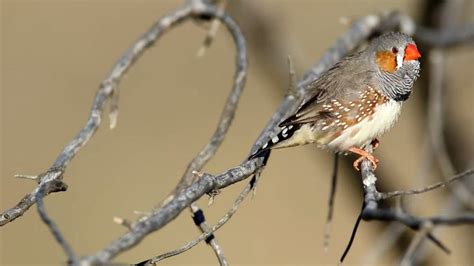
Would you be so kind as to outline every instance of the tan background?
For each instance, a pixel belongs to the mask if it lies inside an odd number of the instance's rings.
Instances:
[[[114,216],[134,219],[133,210],[146,211],[163,199],[176,183],[187,163],[206,142],[213,130],[231,84],[234,54],[233,45],[228,35],[222,31],[204,59],[196,59],[195,55],[206,31],[192,23],[187,23],[163,37],[133,68],[121,84],[120,113],[117,130],[108,131],[106,118],[102,127],[68,167],[64,181],[70,186],[68,192],[51,195],[45,200],[47,209],[77,253],[83,255],[95,253],[126,230],[111,221]],[[47,169],[60,151],[85,122],[95,91],[117,57],[161,15],[180,5],[183,1],[1,1],[1,211],[12,206],[36,185],[32,182],[13,178],[14,174],[37,174]],[[232,220],[216,234],[231,264],[336,264],[345,246],[361,204],[361,194],[357,177],[348,166],[342,171],[338,189],[331,247],[325,254],[322,246],[332,155],[309,146],[274,152],[253,200],[247,200]],[[411,15],[419,14],[419,6],[412,1],[257,1],[256,6],[273,20],[275,33],[284,43],[283,54],[277,55],[276,62],[284,62],[286,55],[291,53],[298,61],[298,74],[309,67],[346,27],[338,22],[341,16],[356,17],[386,9],[396,8]],[[217,173],[237,164],[246,156],[254,140],[280,101],[288,81],[276,82],[259,58],[259,51],[251,50],[248,80],[235,121],[221,149],[204,171]],[[417,187],[440,179],[436,176],[414,181],[422,155],[417,149],[424,136],[424,111],[418,107],[424,96],[415,89],[413,98],[408,101],[398,125],[383,138],[381,147],[377,152],[382,162],[378,171],[384,175],[386,187],[391,189]],[[5,264],[60,264],[66,258],[33,207],[17,221],[0,228],[0,263]],[[474,56],[473,49],[463,48],[448,52],[449,79],[448,110],[460,115],[449,115],[448,120],[472,143],[474,116],[472,105],[474,90],[472,79]],[[198,235],[187,210],[172,223],[147,237],[140,245],[116,258],[117,262],[137,262],[175,248]],[[472,263],[473,229],[464,226],[440,230],[436,234],[455,252],[448,257],[428,242],[429,262],[440,265]],[[362,223],[347,264],[364,264],[383,229],[382,222]],[[217,264],[212,251],[203,243],[184,254],[168,260],[164,264]],[[222,191],[211,208],[204,207],[209,222],[214,223],[230,206],[244,184],[238,184]],[[442,190],[410,201],[412,209],[426,215],[438,213],[444,202]],[[463,150],[467,158],[473,158],[473,147],[454,139],[453,147]],[[399,256],[392,247],[378,263],[396,263]],[[472,2],[464,15],[472,21],[474,10]],[[199,205],[206,206],[206,198]]]

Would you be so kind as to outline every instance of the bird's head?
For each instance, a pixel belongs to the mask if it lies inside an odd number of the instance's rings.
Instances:
[[[373,59],[380,70],[386,72],[393,73],[406,65],[418,64],[418,60],[421,56],[415,43],[412,38],[405,34],[401,33],[391,32],[380,36],[372,41],[369,50],[374,55]]]
[[[403,101],[407,99],[410,94],[414,81],[417,79],[420,68],[420,64],[418,60],[421,55],[413,39],[407,35],[402,33],[391,32],[382,35],[374,39],[367,50],[370,54],[370,60],[375,64],[379,76],[382,82],[382,86],[386,93],[394,99]]]

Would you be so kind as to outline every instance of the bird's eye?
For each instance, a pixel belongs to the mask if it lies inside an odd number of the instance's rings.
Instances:
[[[398,48],[396,47],[392,47],[392,53],[397,54],[398,52]]]

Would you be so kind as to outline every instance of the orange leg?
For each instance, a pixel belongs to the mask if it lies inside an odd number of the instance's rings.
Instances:
[[[373,156],[373,155],[362,149],[354,147],[353,147],[348,150],[351,152],[360,155],[360,157],[354,161],[353,165],[356,170],[358,171],[360,170],[359,165],[362,161],[362,160],[367,159],[372,163],[372,167],[374,171],[377,167],[377,163],[380,161],[378,159]]]

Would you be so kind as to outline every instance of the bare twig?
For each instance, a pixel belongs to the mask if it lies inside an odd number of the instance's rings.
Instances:
[[[404,191],[382,192],[379,193],[379,198],[383,200],[394,197],[399,196],[418,194],[419,194],[433,190],[447,185],[462,178],[472,175],[474,173],[474,169],[469,169],[446,180],[447,181],[442,181],[428,186],[423,188],[417,189],[413,189]]]
[[[54,237],[58,244],[62,247],[68,258],[68,264],[74,264],[77,262],[77,258],[74,252],[70,246],[61,233],[58,227],[54,221],[48,216],[46,210],[44,206],[43,198],[46,194],[45,193],[49,190],[45,187],[54,185],[57,186],[63,186],[64,182],[54,179],[50,182],[46,182],[39,186],[38,191],[36,195],[36,203],[38,212],[43,222],[47,225]]]
[[[39,185],[30,193],[25,196],[13,207],[9,209],[4,211],[0,216],[0,227],[14,220],[22,215],[35,203],[40,187],[43,186],[45,190],[44,193],[45,196],[51,193],[56,192],[61,192],[67,190],[67,186],[65,183],[61,182],[63,173],[64,173],[62,169],[51,169],[46,172],[38,176],[35,180],[39,182]],[[48,183],[49,185],[45,184]]]

